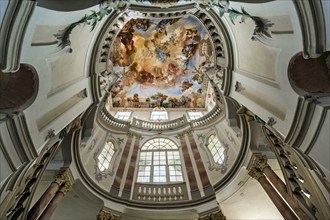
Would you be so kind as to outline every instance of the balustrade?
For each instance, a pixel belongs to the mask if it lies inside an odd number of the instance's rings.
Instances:
[[[188,194],[187,190],[186,185],[185,183],[167,184],[163,185],[153,184],[146,184],[136,183],[135,186],[133,194],[133,200],[137,200],[145,202],[150,202],[154,203],[163,202],[175,202],[184,201],[188,200]]]
[[[105,126],[111,130],[118,130],[126,132],[132,129],[143,131],[143,130],[148,131],[152,130],[157,131],[171,130],[175,130],[187,128],[195,128],[203,126],[207,126],[216,121],[223,115],[222,105],[219,101],[216,106],[207,114],[199,119],[193,120],[189,123],[185,115],[182,117],[169,121],[157,122],[159,121],[147,121],[136,118],[133,118],[132,122],[120,120],[111,115],[107,110],[105,106],[101,109],[99,114],[99,118],[101,122]]]
[[[221,117],[221,113],[224,111],[218,106],[220,105],[216,105],[209,113],[202,117],[195,120],[191,121],[191,127],[194,128],[200,127],[205,125],[209,125],[209,124],[214,122],[219,118]]]
[[[105,105],[102,109],[101,107],[100,116],[100,117],[110,129],[118,129],[122,131],[128,131],[130,127],[130,122],[128,122],[121,120],[118,119],[113,116],[106,110]]]
[[[158,122],[146,121],[135,118],[134,117],[131,125],[132,127],[137,129],[152,130],[172,130],[184,127],[184,126],[188,125],[188,122],[185,116],[184,116],[174,120],[162,122]]]
[[[329,194],[329,189],[325,189],[323,186],[318,184],[318,182],[322,182],[322,179],[317,180],[319,177],[313,174],[317,168],[312,165],[311,161],[308,161],[308,158],[299,152],[299,150],[284,143],[282,139],[274,132],[267,127],[263,127],[263,131],[273,150],[277,158],[280,165],[287,184],[286,185],[289,192],[302,207],[306,213],[308,213],[316,219],[330,219],[330,207],[328,202],[324,194],[325,193]]]
[[[47,149],[47,148],[41,153],[39,157],[25,164],[11,176],[9,181],[6,184],[2,192],[6,196],[0,197],[0,219],[26,219],[28,211],[30,205],[37,186],[40,179],[44,171],[57,149],[61,141],[58,137],[58,135],[48,144],[58,141],[53,145]]]

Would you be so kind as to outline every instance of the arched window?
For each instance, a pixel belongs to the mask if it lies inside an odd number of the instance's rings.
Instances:
[[[221,143],[218,138],[215,134],[213,134],[209,136],[207,145],[213,157],[215,163],[217,163],[221,165],[224,163],[225,159],[225,149]]]
[[[181,161],[181,159],[178,147],[174,142],[166,138],[156,138],[148,141],[142,146],[140,154],[139,163],[137,182],[152,183],[180,182],[184,181],[183,180]]]
[[[98,156],[98,167],[101,172],[102,172],[109,168],[110,162],[113,156],[115,151],[114,150],[114,146],[113,142],[109,141],[108,140],[105,144],[105,145],[101,152]]]

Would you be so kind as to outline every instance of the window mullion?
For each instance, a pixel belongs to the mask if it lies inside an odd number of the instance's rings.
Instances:
[[[170,182],[169,165],[168,160],[168,153],[167,155],[168,151],[165,151],[166,163],[166,181],[169,182]]]
[[[154,182],[154,178],[153,180],[154,174],[154,152],[152,152],[151,156],[152,154],[151,161],[150,176],[150,182]]]

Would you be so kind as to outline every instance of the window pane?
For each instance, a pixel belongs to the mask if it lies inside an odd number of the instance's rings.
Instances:
[[[224,162],[224,148],[221,143],[219,139],[214,135],[211,135],[208,140],[208,147],[212,155],[215,162],[221,164]]]
[[[151,118],[149,118],[153,121],[161,121],[166,120],[168,119],[168,115],[167,111],[158,111],[154,110],[151,114]]]
[[[142,177],[149,177],[145,178],[150,182],[158,183],[163,182],[172,182],[183,181],[182,171],[181,164],[181,159],[179,151],[177,146],[174,142],[169,139],[165,138],[155,138],[148,141],[142,146],[140,155],[137,181],[142,182],[140,181],[146,180]],[[148,168],[148,176],[147,174],[146,168]]]
[[[109,168],[111,159],[114,154],[114,146],[112,142],[111,141],[107,141],[105,145],[101,152],[98,156],[98,167],[101,172],[102,172]]]
[[[114,117],[121,120],[128,120],[131,114],[131,111],[125,111],[127,112],[122,111],[118,111],[115,115]]]
[[[197,119],[203,116],[203,113],[201,112],[188,112],[189,117],[192,121],[193,120]]]
[[[148,166],[139,166],[138,171],[138,175],[137,182],[150,182],[150,168],[152,167]]]

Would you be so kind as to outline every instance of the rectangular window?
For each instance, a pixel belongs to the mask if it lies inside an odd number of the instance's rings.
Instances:
[[[203,116],[203,113],[198,111],[192,111],[188,112],[189,117],[191,120],[195,120]]]
[[[151,113],[151,117],[150,120],[155,121],[163,121],[168,119],[168,115],[166,111],[154,111]]]
[[[140,182],[150,182],[150,170],[151,166],[146,166],[140,165],[138,171],[138,177],[137,181]]]
[[[130,111],[118,111],[115,115],[114,117],[121,120],[129,120],[130,116],[132,112]]]
[[[176,182],[183,181],[182,174],[181,165],[170,165],[169,168],[170,182]]]

